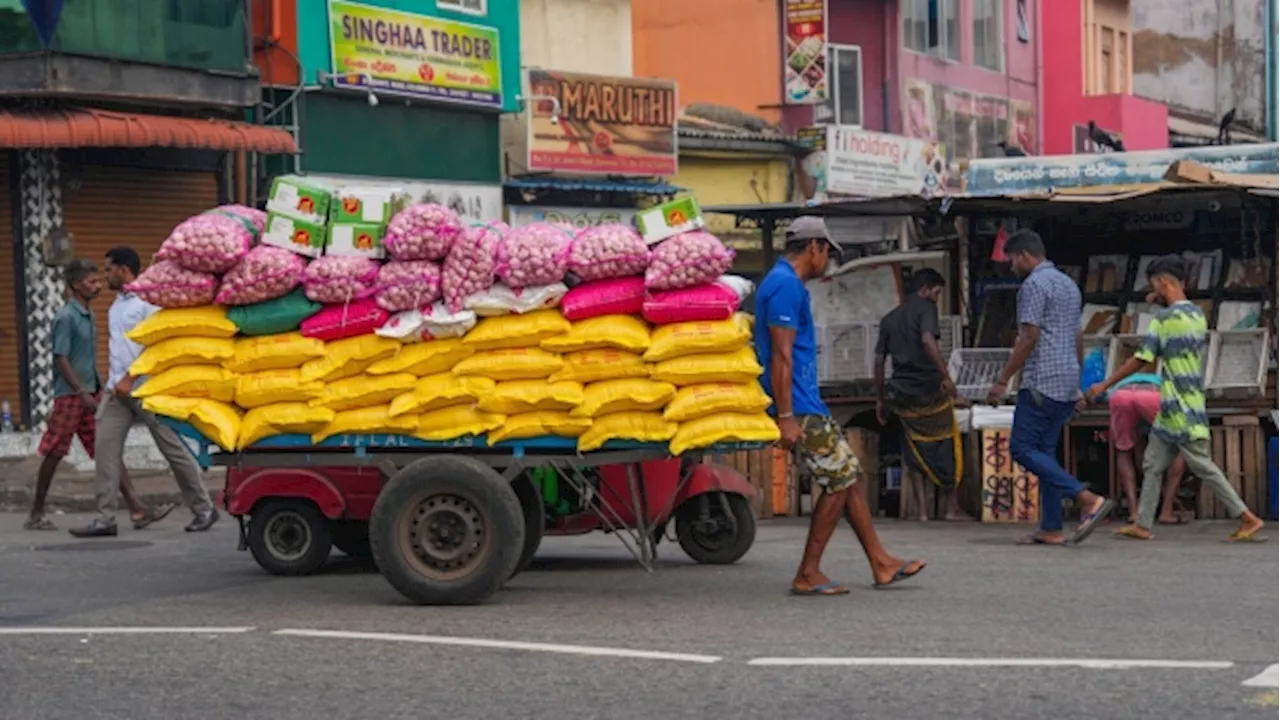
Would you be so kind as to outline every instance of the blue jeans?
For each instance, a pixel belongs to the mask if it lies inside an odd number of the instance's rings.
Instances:
[[[1039,404],[1031,390],[1023,389],[1018,392],[1009,450],[1016,461],[1037,477],[1039,482],[1041,530],[1055,532],[1063,529],[1063,497],[1074,497],[1085,489],[1080,482],[1065,471],[1057,461],[1056,454],[1063,428],[1074,413],[1074,402],[1060,402],[1039,394]]]

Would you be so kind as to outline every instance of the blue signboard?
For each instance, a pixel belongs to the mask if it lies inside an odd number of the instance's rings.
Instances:
[[[1028,193],[1044,193],[1056,189],[1103,185],[1141,184],[1161,181],[1172,163],[1181,160],[1189,160],[1209,167],[1217,171],[1236,174],[1277,174],[1280,170],[1280,144],[1265,144],[1221,146],[1097,154],[981,159],[970,161],[964,180],[965,195],[978,197]]]

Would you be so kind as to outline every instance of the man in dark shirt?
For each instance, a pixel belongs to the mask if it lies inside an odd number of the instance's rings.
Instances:
[[[925,268],[913,274],[908,283],[908,294],[901,304],[881,320],[876,348],[874,373],[877,395],[877,417],[881,424],[886,424],[889,408],[898,418],[903,428],[902,451],[908,463],[942,490],[947,496],[946,520],[973,520],[960,508],[956,491],[963,473],[958,427],[954,415],[955,388],[938,344],[939,330],[937,304],[945,285],[944,277],[936,270]],[[922,485],[913,483],[919,520],[928,520]],[[887,356],[893,359],[893,376],[886,384],[885,365]]]

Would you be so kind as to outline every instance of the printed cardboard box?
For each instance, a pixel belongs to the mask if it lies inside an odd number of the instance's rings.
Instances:
[[[266,206],[267,212],[323,226],[326,222],[332,198],[332,191],[319,185],[312,184],[297,176],[288,175],[276,178],[273,182]]]
[[[637,228],[648,244],[652,245],[685,232],[705,228],[699,205],[691,196],[674,200],[652,208],[638,212],[635,217]]]
[[[273,212],[268,214],[267,224],[261,238],[261,243],[283,248],[304,256],[314,258],[323,254],[327,237],[327,229],[324,224],[301,220]]]
[[[400,191],[384,189],[346,187],[334,191],[329,214],[330,222],[337,223],[375,224],[384,225],[389,222],[392,216],[404,208],[410,196]]]
[[[382,242],[386,228],[384,224],[335,222],[328,228],[328,240],[325,253],[329,255],[362,256],[381,260],[385,254]]]

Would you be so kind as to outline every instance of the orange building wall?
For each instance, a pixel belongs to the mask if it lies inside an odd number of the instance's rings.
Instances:
[[[781,37],[778,0],[633,0],[632,4],[633,72],[634,76],[671,78],[678,82],[679,102],[682,107],[694,102],[704,102],[730,106],[773,122],[780,122],[781,84]]]
[[[251,14],[255,41],[254,62],[261,74],[261,82],[265,85],[298,85],[297,5],[295,0],[251,0]]]

